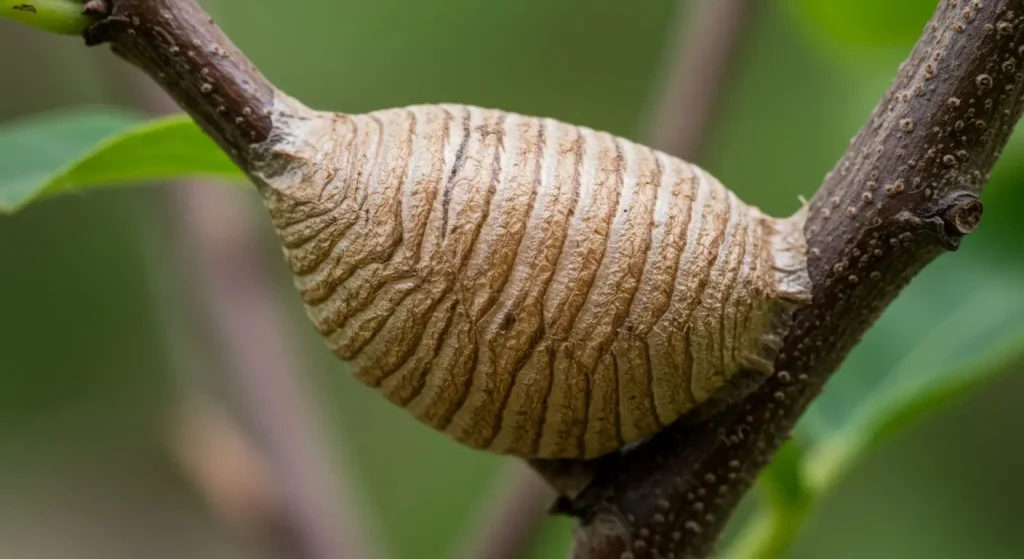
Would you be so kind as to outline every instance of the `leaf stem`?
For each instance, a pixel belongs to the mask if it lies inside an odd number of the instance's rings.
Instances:
[[[83,12],[83,5],[81,1],[71,0],[0,0],[0,18],[10,19],[52,33],[66,35],[81,35],[92,22],[91,18]]]

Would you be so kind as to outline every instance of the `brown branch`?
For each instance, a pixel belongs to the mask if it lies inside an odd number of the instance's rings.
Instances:
[[[713,554],[716,541],[736,504],[790,433],[799,418],[862,335],[913,276],[942,252],[957,249],[961,238],[977,227],[981,214],[980,193],[1022,110],[1022,59],[1024,44],[1024,0],[985,1],[944,0],[890,89],[811,202],[806,230],[811,254],[809,267],[814,286],[814,304],[800,312],[775,367],[779,372],[747,398],[698,424],[679,421],[634,451],[594,462],[594,481],[564,508],[581,519],[573,555],[578,559],[606,559],[655,557],[698,558]]]
[[[195,487],[217,520],[230,529],[233,534],[274,549],[280,549],[282,557],[302,557],[296,551],[304,548],[294,537],[295,532],[283,518],[281,500],[263,457],[255,444],[225,407],[194,387],[188,387],[169,422],[168,439],[170,451],[177,464]]]
[[[754,0],[695,0],[678,2],[678,14],[671,31],[670,45],[664,62],[656,102],[652,109],[647,135],[652,146],[689,160],[695,159],[704,142],[707,131],[714,119],[730,66],[740,45],[743,33],[755,4]],[[466,557],[515,558],[529,544],[531,535],[539,524],[538,519],[528,515],[543,515],[547,509],[537,504],[538,499],[547,499],[549,493],[538,490],[536,475],[517,474],[508,476],[507,485],[486,515],[489,520],[472,537],[475,553]]]
[[[756,2],[752,0],[694,0],[687,2],[688,10],[679,9],[679,33],[675,34],[673,47],[668,51],[662,74],[663,83],[648,125],[648,141],[651,146],[688,160],[696,160],[710,125],[713,121],[727,75]]]
[[[87,45],[111,44],[114,52],[149,75],[244,169],[248,170],[250,146],[267,140],[271,131],[270,111],[272,107],[274,88],[220,30],[206,12],[192,0],[92,0],[85,4],[85,11],[98,20],[84,33]]]
[[[590,470],[593,479],[583,492],[562,500],[562,509],[581,518],[574,555],[579,558],[707,557],[737,502],[791,431],[794,424],[863,333],[918,271],[945,250],[953,250],[978,223],[982,208],[977,198],[1021,111],[1021,47],[1024,36],[1024,0],[945,0],[881,104],[810,204],[806,231],[811,251],[809,269],[814,285],[814,303],[801,311],[776,364],[777,374],[738,404],[727,406],[702,422],[681,420],[633,450],[587,463],[554,464],[565,469]],[[244,110],[268,101],[250,84],[263,82],[191,0],[107,0],[110,5],[88,37],[113,43],[117,51],[148,70],[218,140],[244,164],[245,133],[261,135],[256,121],[248,122]],[[217,87],[240,94],[217,98],[185,67],[201,72],[216,61],[204,53],[225,51],[235,71],[218,73]],[[181,55],[162,51],[193,44],[192,30],[199,34],[195,51]],[[216,116],[222,112],[242,121],[232,129],[233,120]]]

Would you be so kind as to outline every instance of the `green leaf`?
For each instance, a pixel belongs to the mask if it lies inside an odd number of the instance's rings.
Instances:
[[[1024,207],[1024,192],[1015,187],[1024,177],[1024,169],[1011,154],[994,172],[992,183],[984,196],[986,216],[978,233],[965,240],[959,253],[941,257],[912,282],[863,339],[798,424],[796,439],[782,449],[760,478],[758,487],[766,503],[724,555],[730,559],[773,559],[783,555],[826,494],[841,483],[845,475],[879,445],[914,422],[939,411],[999,375],[1016,370],[1024,361],[1024,242],[1024,232],[1019,223],[1020,210]]]
[[[861,343],[810,410],[798,434],[812,444],[804,468],[809,486],[826,491],[864,454],[911,421],[938,410],[959,395],[1012,368],[1024,358],[1024,274],[988,257],[946,256],[931,266],[895,303]]]
[[[912,421],[935,412],[969,391],[1024,362],[1024,248],[1020,242],[1024,235],[1019,226],[1019,209],[1024,206],[1024,193],[1016,187],[1024,172],[1011,156],[995,171],[993,181],[983,198],[987,213],[977,234],[965,239],[961,251],[941,257],[912,282],[859,344],[803,419],[797,431],[808,450],[804,471],[809,487],[825,491],[865,454]]]
[[[17,21],[47,32],[69,35],[78,35],[84,32],[87,27],[91,22],[90,18],[83,13],[83,2],[79,0],[0,0],[0,17]]]
[[[0,127],[0,152],[5,163],[0,169],[0,213],[10,213],[20,209],[33,200],[58,194],[100,187],[116,186],[191,176],[203,176],[241,182],[245,178],[227,156],[187,117],[175,116],[144,122],[137,114],[107,109],[92,109],[51,113]]]
[[[798,425],[796,440],[785,445],[759,479],[758,487],[766,503],[724,556],[733,559],[772,559],[782,556],[796,538],[817,504],[874,448],[916,420],[934,413],[999,375],[1016,369],[1024,360],[1024,251],[1007,222],[1018,222],[1014,209],[1024,202],[1024,193],[995,186],[985,199],[997,199],[1001,205],[991,204],[999,215],[984,224],[976,239],[968,239],[961,254],[947,256],[930,265],[901,295],[855,349]]]
[[[940,257],[911,282],[853,351],[805,415],[796,431],[805,451],[803,470],[804,482],[811,492],[827,492],[866,454],[912,422],[932,414],[999,375],[1011,371],[1024,362],[1024,254],[1024,232],[1019,217],[1024,205],[1024,191],[1016,187],[1024,177],[1024,165],[1019,164],[1020,141],[1008,147],[983,197],[985,216],[977,233],[965,239],[959,252]]]

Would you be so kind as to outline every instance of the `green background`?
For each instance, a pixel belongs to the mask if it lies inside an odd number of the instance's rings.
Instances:
[[[114,190],[50,200],[0,221],[0,558],[254,557],[263,553],[218,525],[166,452],[166,417],[178,394],[175,362],[160,320],[168,279],[160,276],[169,241],[159,216],[167,199],[152,191]],[[352,112],[423,102],[462,102],[546,115],[639,139],[678,4],[670,0],[629,3],[618,0],[319,0],[294,3],[248,0],[211,5],[219,22],[274,83],[312,106]],[[700,163],[746,200],[778,215],[794,210],[798,195],[810,197],[883,93],[935,4],[924,0],[787,0],[765,3],[754,15]],[[1007,558],[1024,556],[1024,485],[1018,482],[1024,463],[1024,361],[1013,357],[1007,374],[957,400],[942,413],[897,434],[859,463],[825,500],[789,558]],[[801,437],[828,442],[857,413],[865,394],[886,394],[908,382],[929,382],[955,363],[966,371],[996,349],[1019,350],[1024,297],[1023,153],[1015,142],[1002,159],[987,193],[984,224],[957,255],[944,257],[914,282],[854,354],[801,428]],[[481,509],[507,461],[461,448],[413,420],[350,378],[305,325],[267,221],[262,223],[263,245],[292,316],[319,411],[348,466],[365,515],[384,546],[397,558],[444,558]],[[2,22],[0,29],[0,122],[47,109],[132,98],[110,82],[116,62],[102,49],[84,50],[78,40],[49,37]],[[530,551],[529,558],[565,558],[570,524],[550,519]]]

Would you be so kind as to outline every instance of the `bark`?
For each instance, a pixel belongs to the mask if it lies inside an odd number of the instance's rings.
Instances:
[[[591,483],[581,493],[562,499],[558,509],[580,518],[574,556],[580,559],[710,556],[722,529],[738,501],[789,434],[798,419],[861,336],[917,272],[943,252],[953,250],[979,223],[982,209],[977,197],[1021,113],[1024,0],[943,0],[891,88],[810,203],[806,230],[810,249],[809,270],[814,286],[814,303],[800,312],[776,365],[776,374],[749,396],[699,422],[683,419],[631,451],[588,462],[548,464],[590,473]],[[245,168],[249,144],[267,138],[270,123],[261,116],[269,103],[269,85],[216,28],[193,0],[107,0],[93,3],[98,21],[86,34],[89,43],[110,42],[119,54],[151,74]]]
[[[249,170],[251,146],[265,141],[270,135],[274,87],[217,27],[210,16],[193,0],[94,0],[86,3],[86,12],[97,19],[85,32],[86,44],[91,46],[109,43],[116,54],[143,70],[167,92],[234,160],[244,170]]]

